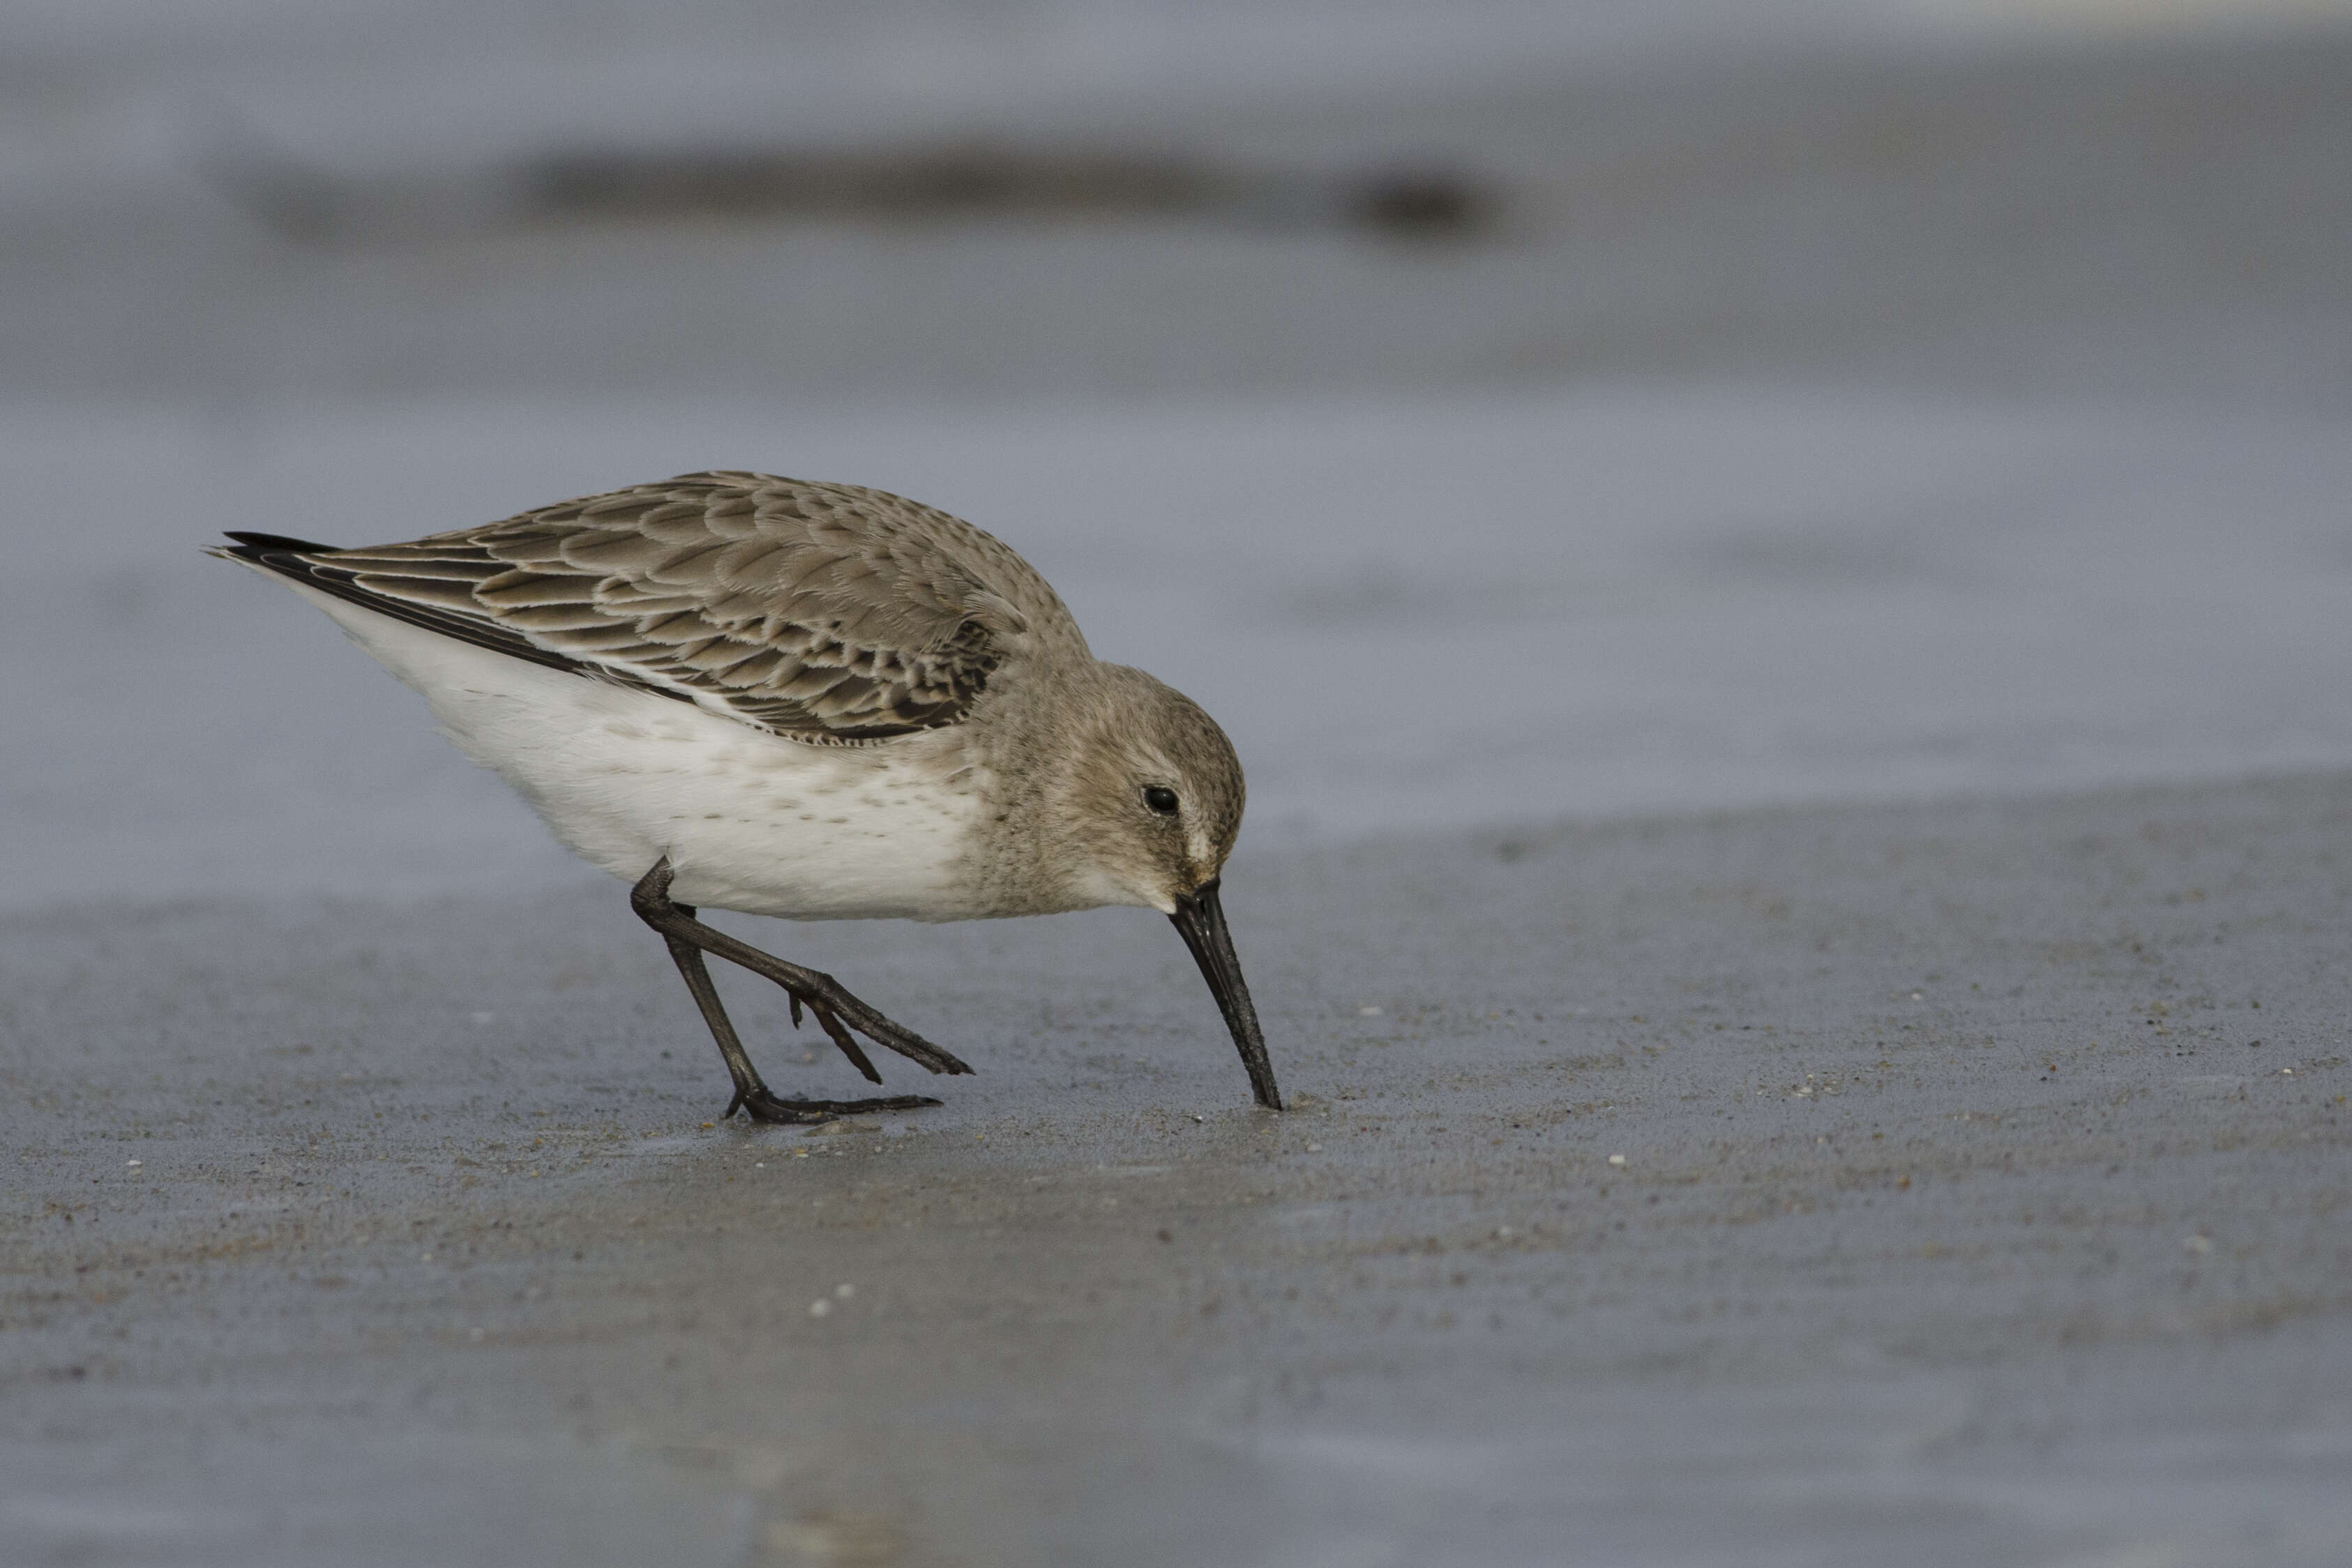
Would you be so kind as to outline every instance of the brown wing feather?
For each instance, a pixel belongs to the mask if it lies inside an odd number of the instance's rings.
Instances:
[[[1032,639],[1078,639],[1066,608],[1034,570],[994,538],[949,514],[877,490],[738,472],[709,472],[557,504],[496,523],[403,543],[308,554],[306,560],[362,593],[512,639],[605,675],[688,697],[762,728],[804,739],[867,740],[955,723],[968,712],[997,667]]]

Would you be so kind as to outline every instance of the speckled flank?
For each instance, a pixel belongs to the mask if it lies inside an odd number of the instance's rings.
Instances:
[[[304,587],[362,647],[429,700],[448,737],[520,792],[568,847],[602,869],[632,882],[664,854],[677,868],[679,901],[793,918],[965,918],[981,912],[958,873],[965,842],[982,809],[978,771],[967,762],[968,738],[960,729],[924,732],[887,746],[832,747],[771,737],[705,710],[535,666],[423,631]]]

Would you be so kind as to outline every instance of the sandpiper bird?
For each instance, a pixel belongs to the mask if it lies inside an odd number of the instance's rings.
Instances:
[[[940,1103],[921,1096],[848,1101],[780,1099],[761,1081],[721,1005],[702,956],[713,953],[778,983],[869,1080],[881,1082],[856,1034],[941,1074],[972,1070],[954,1056],[885,1017],[824,973],[771,956],[698,921],[701,905],[789,919],[962,920],[1136,904],[1170,915],[1209,983],[1262,1106],[1283,1103],[1219,902],[1220,877],[1244,813],[1244,775],[1226,735],[1199,707],[1146,673],[1097,660],[1055,590],[1008,546],[954,516],[874,489],[739,472],[703,472],[542,508],[502,521],[386,546],[344,549],[247,531],[212,552],[283,577],[430,704],[447,735],[517,788],[569,847],[632,885],[633,909],[665,938],[735,1083],[728,1111],[782,1123]]]

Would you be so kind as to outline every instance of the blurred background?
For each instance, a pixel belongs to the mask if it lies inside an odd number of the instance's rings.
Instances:
[[[582,875],[512,799],[432,735],[425,711],[290,595],[197,553],[224,527],[378,542],[699,467],[752,468],[908,492],[1001,533],[1059,585],[1104,655],[1155,670],[1223,720],[1251,770],[1250,844],[1448,825],[2219,776],[2352,763],[2352,5],[2312,0],[1491,0],[1179,5],[1139,1],[15,0],[0,13],[0,465],[5,489],[8,902],[299,891],[410,894]]]

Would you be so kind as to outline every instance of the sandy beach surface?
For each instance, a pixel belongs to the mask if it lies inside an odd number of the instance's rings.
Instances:
[[[1179,942],[1141,911],[974,928],[764,928],[971,1059],[937,1110],[799,1132],[722,1123],[716,1054],[615,884],[517,899],[93,905],[9,918],[4,943],[9,1186],[0,1526],[15,1563],[2337,1563],[2352,1533],[2351,965],[2352,774],[2249,784],[1972,805],[1801,810],[1387,838],[1244,857],[1227,894],[1294,1110],[1256,1112]],[[847,1092],[856,1079],[753,986],[734,985],[747,1029],[789,1089]]]

